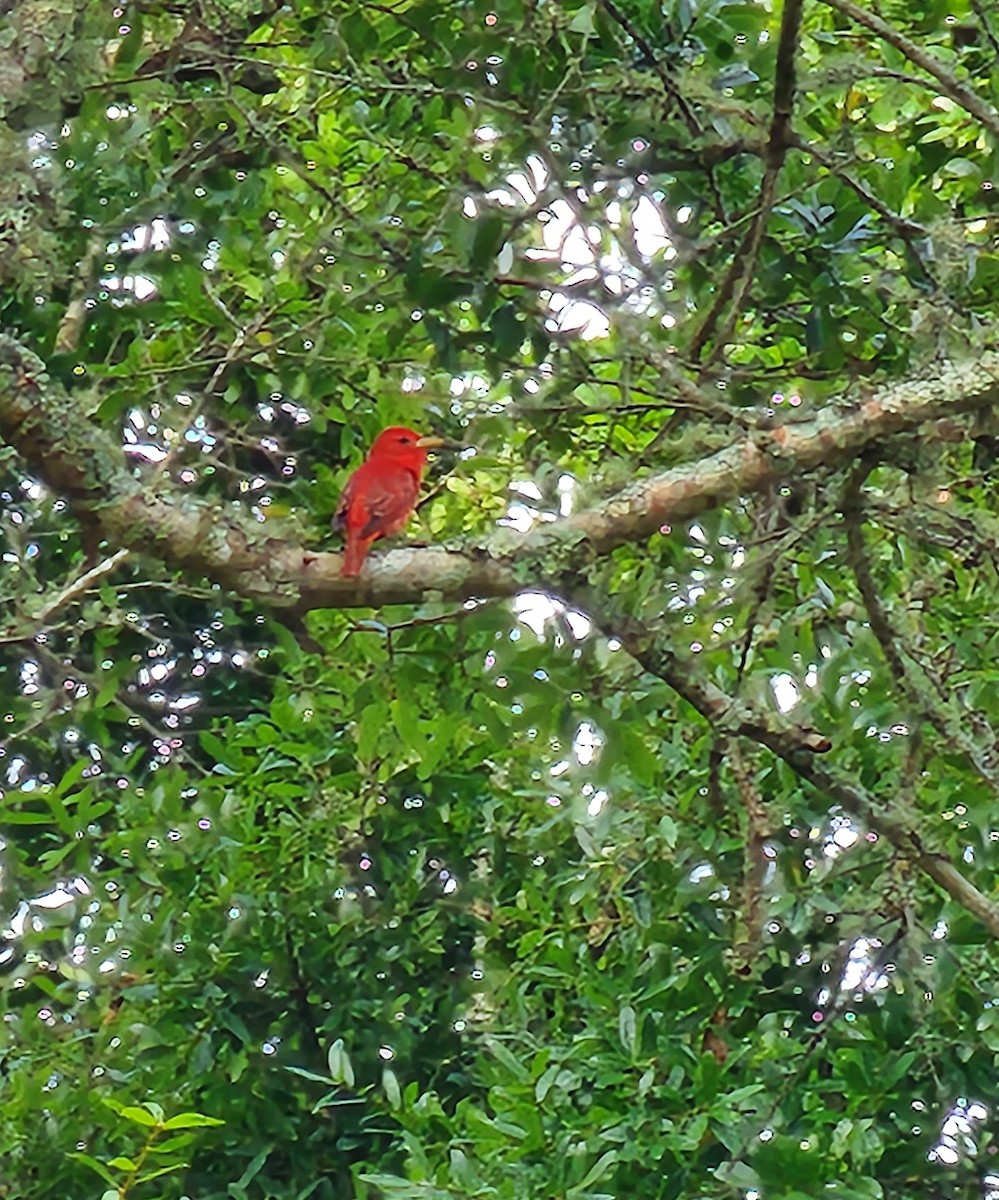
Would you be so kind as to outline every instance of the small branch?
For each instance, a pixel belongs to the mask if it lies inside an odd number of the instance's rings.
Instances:
[[[778,576],[778,566],[781,560],[801,539],[805,532],[800,529],[761,530],[757,535],[757,545],[769,533],[777,533],[777,541],[766,553],[754,559],[751,565],[747,564],[745,570],[745,584],[750,596],[736,677],[741,685],[749,661],[758,622],[761,614],[770,597]]]
[[[765,911],[763,890],[766,871],[765,842],[772,832],[762,797],[738,743],[732,741],[729,745],[729,760],[736,787],[736,791],[746,815],[746,841],[744,858],[739,935],[733,938],[733,948],[742,968],[746,970],[751,968],[759,951],[762,940]]]
[[[72,706],[72,701],[65,692],[59,692],[52,690],[47,699],[47,703],[25,724],[0,742],[0,754],[9,754],[13,745],[21,742],[37,729],[46,727],[54,718],[64,715]]]
[[[833,158],[795,134],[791,135],[791,145],[812,158],[852,190],[886,223],[905,244],[929,285],[936,290],[938,284],[916,244],[915,238],[928,236],[927,230],[922,226],[905,218],[894,212],[869,189],[867,185],[837,164]]]
[[[892,675],[916,711],[932,725],[953,753],[966,758],[999,800],[999,764],[993,735],[991,753],[982,750],[964,731],[962,720],[970,723],[969,714],[954,712],[941,686],[905,647],[903,638],[894,630],[877,588],[863,535],[861,490],[868,468],[863,466],[851,474],[844,497],[842,508],[847,533],[848,561],[853,571],[867,614],[871,630],[878,642]]]
[[[90,284],[95,262],[105,245],[104,239],[97,236],[91,236],[85,253],[78,266],[77,276],[70,301],[59,323],[53,346],[53,354],[68,354],[76,351],[86,322],[87,306],[87,292]]]
[[[734,256],[729,270],[703,322],[693,337],[689,351],[692,358],[698,359],[708,340],[713,338],[715,346],[708,362],[717,361],[732,336],[744,308],[755,273],[766,225],[774,206],[778,179],[792,138],[792,109],[795,85],[795,61],[804,0],[784,0],[775,71],[773,112],[764,159],[765,167],[756,215]],[[717,321],[731,299],[729,317],[719,331],[714,331]]]
[[[792,108],[796,83],[795,64],[804,0],[785,0],[782,15],[780,34],[776,57],[773,112],[768,148],[768,158],[776,166],[780,167],[787,147],[791,126]]]
[[[876,34],[900,52],[905,58],[931,75],[939,84],[944,95],[951,99],[988,129],[994,138],[999,139],[999,113],[962,82],[936,58],[885,21],[881,17],[862,8],[851,0],[822,0],[830,7]]]
[[[991,22],[983,0],[971,0],[971,6],[976,15],[988,41],[997,55],[999,55],[999,38]]]
[[[601,5],[610,17],[632,40],[647,59],[660,81],[667,96],[681,114],[691,134],[698,138],[702,131],[699,123],[692,109],[667,73],[653,47],[640,31],[636,27],[628,15],[620,10],[614,0],[600,0]]]
[[[32,614],[30,620],[40,626],[44,625],[50,615],[85,592],[88,588],[108,574],[129,557],[131,551],[126,548],[121,548],[69,583],[57,593],[48,599],[36,613]]]

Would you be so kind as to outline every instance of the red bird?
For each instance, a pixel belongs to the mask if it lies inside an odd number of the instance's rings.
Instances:
[[[447,442],[436,436],[425,437],[406,427],[388,427],[377,436],[365,462],[348,478],[333,519],[333,528],[345,530],[346,547],[341,576],[358,577],[370,546],[375,541],[398,532],[405,526],[416,504],[429,450],[446,446]]]

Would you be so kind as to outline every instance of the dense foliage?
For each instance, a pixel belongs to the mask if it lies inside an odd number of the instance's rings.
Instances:
[[[248,1200],[618,1198],[787,1200],[999,1196],[995,880],[999,775],[995,458],[999,20],[986,0],[884,0],[876,14],[847,0],[649,0],[302,2],[0,0],[0,488],[3,500],[0,647],[0,989],[0,1195],[15,1200]],[[369,588],[338,583],[327,523],[346,475],[382,426],[402,422],[469,447],[437,458],[410,540],[449,546],[451,562],[509,572],[493,591],[459,584],[430,549],[375,559]],[[633,480],[666,480],[679,519],[636,519]],[[968,387],[948,384],[953,363],[984,363]]]

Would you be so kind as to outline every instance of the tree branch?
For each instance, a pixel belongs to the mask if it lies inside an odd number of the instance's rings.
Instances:
[[[710,337],[714,334],[714,349],[709,361],[716,361],[733,335],[747,299],[753,281],[767,223],[774,206],[777,184],[792,138],[792,115],[795,86],[795,61],[804,0],[784,0],[775,71],[773,111],[764,158],[765,167],[756,214],[733,259],[730,269],[718,292],[704,321],[694,335],[689,352],[697,360]],[[729,315],[721,330],[716,332],[716,323],[730,298],[731,304]]]
[[[917,238],[928,238],[928,231],[921,225],[897,214],[887,205],[860,179],[849,173],[844,166],[838,164],[834,156],[824,152],[794,132],[790,136],[790,144],[803,154],[811,157],[832,175],[839,179],[867,204],[890,227],[906,246],[930,287],[936,289],[938,285],[936,278],[929,268],[917,243]]]
[[[792,724],[767,711],[732,698],[709,681],[706,673],[664,644],[651,630],[632,618],[609,611],[608,603],[587,589],[565,597],[582,610],[606,633],[620,641],[625,650],[649,673],[663,680],[720,733],[751,739],[785,761],[799,777],[889,841],[901,853],[912,861],[955,901],[975,917],[994,935],[999,937],[999,908],[966,877],[946,856],[925,846],[921,837],[905,817],[888,802],[841,777],[837,771],[820,763],[815,756],[832,748],[827,738],[811,728]]]
[[[55,594],[47,598],[38,610],[30,615],[30,620],[35,626],[41,627],[51,615],[81,595],[90,587],[115,570],[118,565],[128,557],[129,551],[124,548],[116,550],[101,562],[68,583]]]
[[[999,113],[962,82],[937,59],[877,15],[866,10],[849,0],[823,0],[832,8],[873,32],[898,50],[905,58],[931,75],[939,84],[944,94],[976,119],[991,132],[994,138],[999,138]]]
[[[988,747],[982,748],[965,732],[964,725],[969,723],[969,712],[956,710],[943,688],[894,628],[878,590],[863,533],[862,485],[867,469],[862,467],[851,474],[841,506],[847,535],[847,561],[854,574],[867,615],[870,628],[879,644],[894,679],[919,716],[928,721],[955,755],[965,757],[991,789],[994,797],[999,798],[999,760],[995,736],[984,717],[979,714],[979,723],[988,733]]]
[[[619,9],[614,0],[601,0],[601,5],[610,17],[632,40],[646,58],[658,77],[665,93],[670,101],[680,113],[690,133],[696,138],[702,133],[700,125],[691,107],[677,86],[670,77],[651,44],[643,35],[626,13]]]
[[[999,351],[984,351],[974,362],[936,365],[933,377],[893,384],[852,408],[826,407],[814,420],[759,430],[698,461],[641,479],[586,510],[540,526],[524,536],[503,529],[485,540],[455,549],[410,547],[374,555],[359,580],[340,578],[341,554],[313,552],[295,541],[266,534],[242,510],[162,486],[156,491],[133,478],[116,437],[93,422],[85,402],[48,379],[42,362],[13,339],[0,334],[0,439],[14,448],[51,488],[69,496],[79,510],[88,514],[114,549],[129,548],[159,559],[170,567],[208,576],[240,596],[270,608],[305,612],[319,608],[510,596],[529,584],[557,587],[567,554],[578,567],[582,551],[592,559],[655,534],[665,524],[687,520],[741,495],[762,492],[806,471],[848,463],[865,447],[888,436],[913,429],[929,419],[999,405]]]

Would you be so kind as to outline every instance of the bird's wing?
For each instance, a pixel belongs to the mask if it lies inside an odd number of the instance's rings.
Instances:
[[[342,530],[346,524],[347,514],[350,508],[354,491],[355,478],[353,474],[348,480],[342,491],[331,521],[332,527],[334,531]]]
[[[411,472],[404,470],[368,470],[367,462],[353,474],[345,487],[333,519],[334,528],[346,528],[354,532],[362,539],[375,538],[393,533],[405,521],[412,509],[418,494],[418,482]]]

